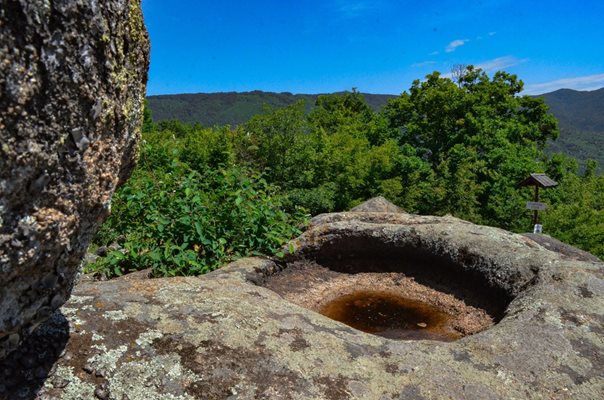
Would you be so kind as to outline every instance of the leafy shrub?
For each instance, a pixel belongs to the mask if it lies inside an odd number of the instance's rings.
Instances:
[[[335,209],[335,197],[336,188],[335,184],[329,183],[319,187],[307,189],[294,189],[288,192],[287,200],[286,204],[288,209],[292,210],[298,207],[302,207],[312,215],[317,215],[323,213],[330,212]]]
[[[281,210],[281,201],[275,194],[275,188],[256,175],[235,167],[207,171],[202,174],[175,160],[169,170],[152,172],[137,170],[131,179],[114,196],[112,214],[97,234],[96,243],[105,246],[118,241],[122,242],[120,251],[114,251],[87,267],[88,272],[98,272],[110,276],[152,267],[154,276],[196,275],[211,271],[223,264],[240,257],[262,254],[279,254],[279,248],[288,240],[301,233],[299,228],[305,217],[300,213],[287,214]]]

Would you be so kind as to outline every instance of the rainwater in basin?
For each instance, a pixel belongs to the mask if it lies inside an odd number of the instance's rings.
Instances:
[[[406,298],[392,293],[362,290],[341,296],[323,305],[319,311],[323,315],[346,324],[356,329],[388,338],[402,340],[419,340],[424,339],[446,341],[458,339],[461,335],[450,327],[451,316],[431,305],[420,301]]]

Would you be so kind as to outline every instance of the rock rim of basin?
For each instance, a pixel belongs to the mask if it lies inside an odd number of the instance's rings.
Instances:
[[[490,227],[475,225],[455,218],[366,211],[320,215],[312,220],[308,231],[291,243],[296,251],[287,257],[301,257],[343,237],[368,236],[400,243],[419,243],[471,265],[474,259],[489,279],[512,296],[500,323],[487,330],[454,342],[396,341],[361,332],[287,301],[258,283],[285,267],[282,261],[264,258],[244,258],[204,276],[154,279],[121,278],[105,282],[83,282],[77,285],[69,302],[31,340],[63,335],[64,344],[37,390],[37,394],[60,399],[93,398],[95,392],[118,398],[222,399],[226,398],[325,399],[369,398],[382,400],[405,398],[551,398],[598,399],[604,387],[604,302],[604,264],[598,261],[580,261],[548,250],[529,238]],[[20,357],[28,352],[25,345],[21,351]]]

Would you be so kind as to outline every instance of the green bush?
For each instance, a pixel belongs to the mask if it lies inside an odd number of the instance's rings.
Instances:
[[[597,176],[593,174],[597,166],[590,160],[584,176],[580,177],[574,174],[558,177],[560,184],[557,188],[546,191],[543,196],[545,200],[551,206],[540,215],[545,232],[567,243],[571,244],[589,252],[604,260],[604,176]]]
[[[240,257],[263,254],[280,255],[279,249],[285,242],[301,233],[299,228],[304,221],[304,217],[300,212],[288,214],[281,210],[281,202],[274,188],[258,176],[235,167],[212,170],[202,173],[192,170],[186,165],[174,161],[173,168],[167,171],[138,171],[114,196],[112,214],[97,234],[96,244],[105,246],[121,241],[121,249],[110,253],[87,267],[87,272],[96,272],[111,276],[119,275],[136,270],[152,268],[154,276],[196,275],[211,271],[228,262]]]
[[[312,215],[317,215],[323,213],[330,212],[335,209],[335,196],[336,189],[335,184],[328,183],[322,186],[308,189],[294,189],[288,192],[286,204],[288,210],[293,210],[297,207],[302,207]]]

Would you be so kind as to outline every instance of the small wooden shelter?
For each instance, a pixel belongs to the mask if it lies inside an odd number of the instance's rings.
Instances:
[[[556,187],[559,184],[544,174],[542,173],[531,173],[529,177],[519,183],[518,183],[517,187],[535,186],[538,191],[538,187],[546,188]]]
[[[539,188],[543,188],[545,189],[554,187],[558,185],[558,183],[550,178],[546,175],[542,173],[531,173],[529,177],[517,184],[518,188],[530,186],[534,186],[535,190],[534,201],[527,203],[527,208],[533,210],[533,225],[538,224],[538,210],[545,210],[547,206],[543,203],[539,203]]]

